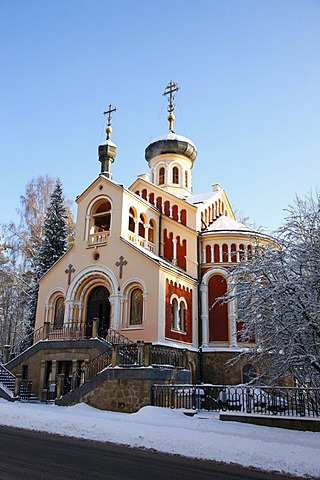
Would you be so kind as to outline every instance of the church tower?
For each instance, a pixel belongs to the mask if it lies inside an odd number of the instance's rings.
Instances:
[[[111,180],[112,178],[111,169],[111,165],[114,161],[116,156],[116,145],[111,141],[110,137],[112,132],[111,121],[111,114],[117,110],[110,104],[107,111],[103,114],[108,116],[106,132],[107,135],[105,144],[100,144],[98,150],[99,160],[101,163],[101,174],[105,176]]]
[[[152,182],[170,193],[182,198],[190,196],[192,192],[192,187],[191,170],[197,155],[197,151],[195,145],[189,139],[174,132],[173,125],[175,118],[174,113],[174,94],[180,87],[172,81],[168,85],[163,95],[168,95],[168,111],[169,133],[158,138],[150,143],[145,151],[145,157],[151,170],[151,174]]]

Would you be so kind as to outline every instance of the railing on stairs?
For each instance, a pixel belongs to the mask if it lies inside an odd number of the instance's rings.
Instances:
[[[26,401],[34,400],[38,400],[36,396],[32,392],[32,382],[21,378],[23,377],[19,374],[15,376],[7,369],[2,365],[0,365],[0,387],[11,399],[18,400],[28,400]]]
[[[10,352],[8,360],[10,360],[14,358],[24,351],[25,350],[34,344],[43,339],[44,330],[44,326],[41,326],[41,327],[25,336],[14,345],[10,348]]]

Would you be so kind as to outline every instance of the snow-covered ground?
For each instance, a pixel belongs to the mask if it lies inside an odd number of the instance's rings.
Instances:
[[[85,404],[81,404],[71,407],[60,407],[53,405],[18,403],[10,403],[0,398],[0,424],[69,436],[129,445],[133,447],[145,447],[172,454],[179,454],[190,457],[240,464],[247,467],[252,466],[262,469],[302,476],[320,477],[320,433],[304,432],[230,422],[221,422],[217,414],[201,413],[189,418],[180,410],[173,410],[155,407],[146,407],[134,414],[117,413],[97,410]]]

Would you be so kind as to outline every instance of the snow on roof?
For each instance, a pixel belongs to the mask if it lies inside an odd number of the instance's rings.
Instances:
[[[211,191],[211,192],[197,194],[186,197],[185,199],[187,202],[195,205],[196,204],[203,203],[210,199],[222,191],[220,190],[216,192]]]
[[[111,146],[116,147],[116,144],[115,143],[110,140],[112,139],[107,139],[104,144],[107,145]]]
[[[182,141],[186,142],[190,144],[196,148],[194,143],[191,140],[184,136],[180,135],[177,134],[173,132],[170,132],[161,136],[151,140],[150,144],[154,143],[158,141],[165,140],[175,140]]]
[[[224,215],[223,215],[219,217],[213,222],[213,223],[209,225],[205,232],[209,232],[234,231],[240,232],[253,233],[258,233],[257,231],[231,218]]]

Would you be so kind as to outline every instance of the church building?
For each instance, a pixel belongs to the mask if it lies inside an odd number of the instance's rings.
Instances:
[[[184,375],[176,369],[176,376],[166,377],[166,381],[187,383],[208,382],[215,384],[234,384],[244,382],[255,367],[242,361],[231,367],[226,367],[226,362],[237,355],[246,345],[241,342],[240,332],[244,321],[242,308],[235,301],[228,304],[216,303],[216,299],[226,293],[228,283],[227,274],[232,265],[249,256],[256,242],[268,242],[268,237],[238,222],[225,190],[217,183],[210,184],[206,193],[194,193],[192,185],[192,169],[201,167],[201,160],[197,161],[197,150],[193,141],[174,132],[174,96],[179,87],[171,81],[164,92],[168,99],[168,132],[151,142],[144,151],[148,172],[138,176],[131,186],[125,186],[112,177],[112,165],[116,158],[116,146],[111,139],[111,116],[115,109],[110,105],[107,114],[107,140],[97,149],[102,172],[77,198],[76,232],[72,247],[50,269],[40,280],[34,345],[7,364],[7,368],[32,380],[34,393],[40,397],[50,382],[57,385],[57,376],[66,378],[78,374],[82,383],[81,372],[103,353],[110,359],[110,368],[122,366],[114,355],[120,355],[125,365],[124,346],[136,348],[135,364],[150,367],[161,363],[170,367],[183,367]],[[164,366],[150,382],[161,383]],[[114,343],[118,345],[115,353],[111,348]]]

